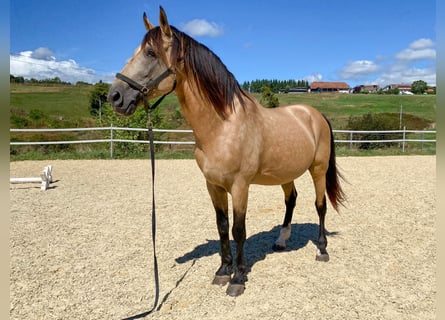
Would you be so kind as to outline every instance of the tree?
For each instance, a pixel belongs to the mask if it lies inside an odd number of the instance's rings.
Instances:
[[[265,106],[269,108],[274,108],[279,106],[279,101],[277,97],[268,86],[263,86],[261,92],[262,90],[260,102]]]
[[[90,113],[93,115],[100,115],[102,106],[106,101],[107,103],[107,98],[110,87],[110,85],[102,82],[101,80],[99,83],[96,83],[90,93],[89,97],[90,107],[89,105]]]
[[[24,77],[20,76],[16,77],[10,74],[10,82],[13,83],[23,83],[25,82]]]
[[[417,94],[422,94],[426,92],[428,88],[427,84],[425,81],[421,80],[417,80],[412,83],[411,88],[412,93]]]

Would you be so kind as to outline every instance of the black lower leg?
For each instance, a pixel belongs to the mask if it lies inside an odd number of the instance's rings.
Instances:
[[[228,282],[230,278],[232,271],[232,256],[229,239],[229,224],[228,217],[227,213],[220,209],[216,209],[217,225],[219,235],[220,239],[221,251],[221,267],[217,270],[216,275],[214,282],[216,284],[224,284]]]
[[[238,296],[244,292],[244,284],[247,280],[246,269],[246,263],[244,257],[244,244],[246,239],[245,218],[245,214],[244,214],[237,218],[235,214],[234,224],[232,230],[233,237],[236,243],[236,263],[234,267],[234,274],[230,282],[230,284],[227,290],[227,294],[231,296]]]
[[[246,275],[246,264],[244,258],[244,245],[246,238],[245,222],[244,221],[238,223],[234,222],[234,226],[232,232],[233,232],[233,236],[237,246],[236,249],[236,257],[235,274],[231,282],[232,283],[243,283],[247,280]]]
[[[294,185],[293,180],[292,182],[285,184],[281,186],[284,192],[285,196],[285,202],[286,208],[284,220],[281,228],[279,237],[278,237],[273,246],[273,251],[280,251],[286,249],[286,242],[289,238],[291,233],[291,223],[297,197],[297,192]]]
[[[292,188],[291,192],[288,197],[286,197],[285,201],[286,209],[284,221],[282,227],[286,227],[291,223],[294,209],[295,207],[297,196],[298,194],[292,182]]]
[[[317,260],[324,261],[328,261],[329,257],[326,249],[327,245],[327,241],[325,227],[325,217],[327,208],[326,203],[326,197],[324,197],[321,205],[316,204],[317,211],[319,218],[319,231],[317,247],[318,249],[317,256]]]

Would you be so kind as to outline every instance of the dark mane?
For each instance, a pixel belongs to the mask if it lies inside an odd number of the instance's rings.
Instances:
[[[215,110],[223,119],[234,110],[234,99],[238,98],[244,109],[246,105],[245,98],[251,99],[241,88],[234,76],[222,62],[218,56],[205,46],[174,27],[170,26],[174,36],[172,47],[172,52],[174,64],[183,59],[186,74],[191,77],[200,95],[213,106]],[[161,47],[162,41],[162,33],[159,26],[149,31],[143,40],[143,44],[149,42],[153,47],[157,55],[164,53]]]

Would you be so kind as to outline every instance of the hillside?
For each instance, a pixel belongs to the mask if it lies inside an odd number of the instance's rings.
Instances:
[[[113,125],[119,127],[145,127],[145,116],[142,107],[133,117],[123,117],[114,113],[108,103],[103,103],[101,119],[89,113],[89,95],[94,86],[88,85],[73,86],[67,85],[55,85],[51,86],[11,84],[10,103],[10,128],[74,128],[108,126]],[[416,96],[400,95],[344,94],[277,94],[281,106],[292,104],[307,104],[316,107],[330,119],[333,129],[339,130],[348,129],[348,123],[351,117],[358,118],[369,114],[382,116],[387,123],[391,123],[390,130],[399,129],[399,124],[401,105],[403,112],[403,125],[409,130],[421,130],[434,128],[436,116],[436,100],[434,95],[420,95]],[[73,145],[11,146],[11,159],[20,159],[20,155],[33,153],[32,158],[59,155],[64,152],[70,158],[75,154],[91,153],[91,157],[109,157],[109,147],[105,144],[71,144]],[[153,114],[152,118],[155,128],[164,129],[186,129],[190,128],[183,116],[176,96],[172,94],[167,97]],[[67,133],[11,133],[11,141],[38,141],[61,140],[100,139],[107,138],[103,132],[71,132]],[[140,154],[146,151],[147,145],[121,143],[115,145],[116,157]],[[190,134],[156,133],[155,140],[184,140],[189,141],[194,137]],[[146,139],[144,134],[131,132],[115,132],[115,138],[128,139]],[[178,151],[190,150],[191,147],[174,145],[165,147],[157,146],[159,150]],[[260,101],[260,94],[253,95]]]
[[[423,123],[427,123],[427,126],[434,125],[436,117],[436,99],[434,95],[420,95],[416,96],[398,95],[350,94],[278,94],[278,98],[281,106],[292,104],[308,104],[315,107],[328,116],[335,129],[344,129],[347,119],[351,116],[363,115],[369,113],[376,113],[399,114],[402,105],[404,114]],[[53,125],[63,127],[85,125],[83,126],[97,125],[97,117],[90,116],[88,108],[89,101],[88,96],[93,86],[40,86],[11,84],[10,102],[11,106],[11,128],[20,127],[25,122],[29,123],[25,127],[45,127],[45,123],[33,121],[31,116],[33,110],[42,118],[53,119]],[[188,126],[178,113],[180,108],[175,95],[169,95],[161,105],[159,113],[166,119],[175,118],[176,126],[183,128]],[[406,124],[408,128],[421,129],[415,122]],[[254,94],[255,98],[260,99],[260,94]],[[16,123],[17,118],[23,118]]]

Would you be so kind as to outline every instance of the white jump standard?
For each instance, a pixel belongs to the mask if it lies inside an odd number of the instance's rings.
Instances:
[[[43,170],[39,177],[14,178],[10,178],[10,183],[14,184],[23,183],[41,183],[41,190],[47,190],[50,184],[53,180],[52,179],[52,167],[53,166],[49,165],[43,168]]]

